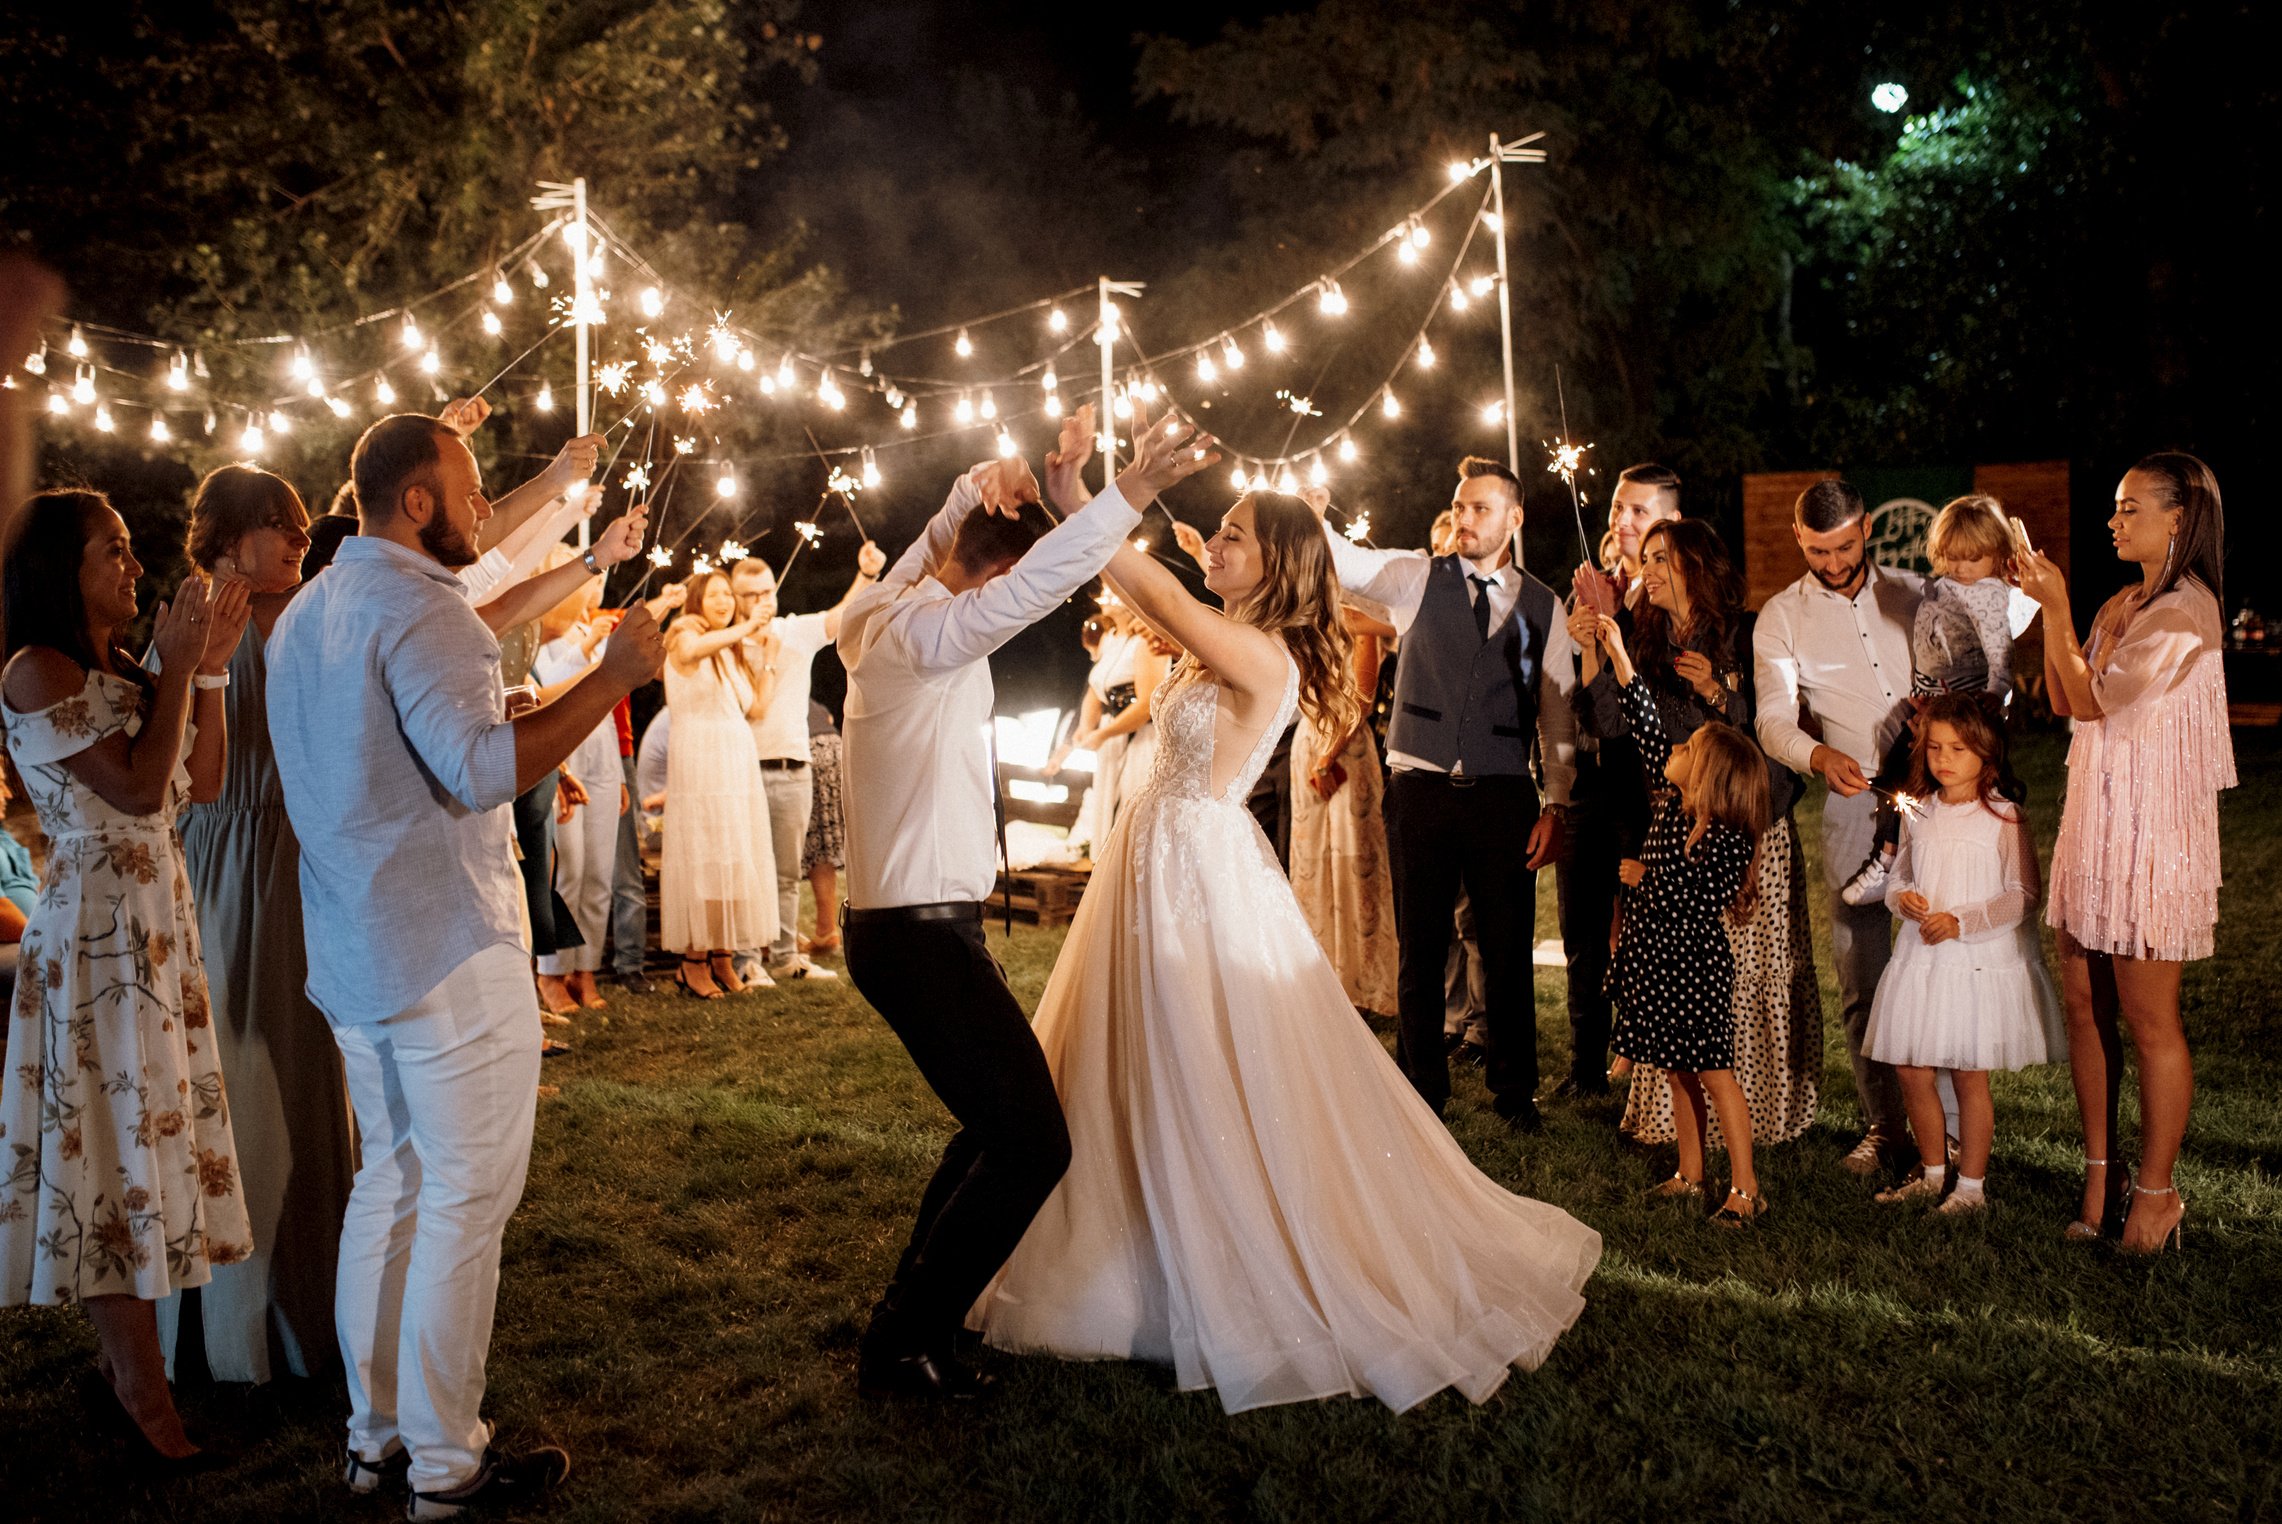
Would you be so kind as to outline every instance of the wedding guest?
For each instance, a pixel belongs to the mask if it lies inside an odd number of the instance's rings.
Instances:
[[[1139,626],[1113,592],[1103,588],[1097,606],[1101,632],[1089,672],[1076,728],[1068,743],[1049,759],[1049,772],[1059,772],[1070,751],[1082,749],[1094,753],[1093,781],[1086,804],[1086,839],[1096,848],[1106,843],[1122,791],[1125,752],[1134,729],[1146,715],[1135,712],[1140,700],[1138,667],[1146,646]],[[1163,674],[1152,662],[1151,691]]]
[[[1102,720],[1094,729],[1076,738],[1078,746],[1096,752],[1096,786],[1104,791],[1095,822],[1100,840],[1105,842],[1123,802],[1143,787],[1153,763],[1157,738],[1152,722],[1156,693],[1171,670],[1173,651],[1149,631],[1111,592],[1102,605],[1116,622],[1117,634],[1104,640],[1105,652],[1114,638],[1118,642],[1102,699]]]
[[[39,876],[29,851],[9,827],[0,824],[0,902],[0,941],[13,943],[19,940],[26,920],[36,903],[39,893]],[[18,794],[13,766],[0,757],[0,816]]]
[[[1394,1013],[1399,959],[1380,760],[1367,726],[1369,702],[1377,687],[1380,647],[1377,622],[1350,609],[1344,619],[1355,642],[1348,662],[1357,700],[1355,716],[1343,735],[1326,739],[1303,725],[1294,737],[1289,771],[1293,804],[1290,878],[1295,897],[1355,1008],[1388,1016]]]
[[[1604,567],[1590,568],[1580,564],[1572,578],[1572,597],[1588,603],[1600,612],[1613,615],[1638,603],[1644,538],[1653,526],[1682,518],[1681,478],[1669,467],[1646,461],[1621,471],[1611,492],[1607,531],[1599,548]]]
[[[639,806],[633,725],[629,701],[622,700],[612,713],[620,761],[622,784],[630,805],[619,815],[614,848],[610,908],[611,979],[634,996],[653,994],[657,988],[646,972],[648,941],[648,905],[642,853],[643,813]]]
[[[552,892],[570,912],[579,941],[536,955],[540,1001],[556,1010],[603,1008],[606,1004],[595,982],[606,936],[619,824],[630,808],[630,790],[622,779],[615,708],[576,747],[562,769],[562,778],[576,789],[565,791],[553,825],[554,868]],[[588,576],[579,588],[540,619],[542,642],[533,658],[532,674],[545,695],[581,679],[596,662],[614,621],[598,616],[603,579]]]
[[[226,763],[225,664],[248,617],[245,585],[188,579],[155,616],[153,674],[120,648],[142,572],[124,522],[100,493],[64,489],[35,494],[12,521],[0,599],[5,611],[5,740],[49,841],[46,887],[25,926],[0,1084],[0,1130],[13,1156],[0,1190],[0,1306],[82,1304],[95,1326],[106,1386],[155,1460],[178,1468],[197,1459],[168,1387],[154,1303],[253,1252],[194,909],[172,827],[180,803],[219,797]]]
[[[2223,513],[2219,485],[2205,462],[2179,451],[2145,457],[2122,478],[2108,523],[2119,559],[2137,566],[2142,576],[2099,609],[2088,644],[2079,644],[2065,578],[2051,560],[2032,553],[2021,566],[2022,585],[2044,612],[2047,691],[2075,725],[2046,919],[2058,931],[2074,1081],[2082,1118],[2087,1171],[2080,1218],[2067,1229],[2069,1238],[2093,1238],[2120,1219],[2123,1248],[2149,1254],[2180,1238],[2186,1209],[2172,1173],[2190,1115],[2194,1076],[2178,1003],[2183,963],[2212,956],[2222,867],[2216,793],[2237,783],[2222,665]],[[2142,1160],[2136,1181],[2115,1164],[2114,1143],[2125,1029],[2139,1058]],[[2128,1218],[2118,1185],[2129,1183]]]
[[[763,972],[771,980],[837,980],[837,972],[814,964],[797,948],[802,855],[815,798],[808,730],[808,712],[815,656],[837,638],[842,609],[877,578],[885,563],[884,553],[868,539],[858,548],[858,572],[837,605],[817,613],[783,614],[778,611],[778,581],[772,569],[758,556],[736,561],[729,576],[740,619],[760,619],[755,633],[735,648],[757,690],[769,693],[752,715],[750,727],[765,798],[773,853],[777,933],[764,950]]]
[[[1726,918],[1755,894],[1755,866],[1769,818],[1766,759],[1742,731],[1720,720],[1708,721],[1676,746],[1664,734],[1660,704],[1634,667],[1613,616],[1599,614],[1599,646],[1615,678],[1650,787],[1660,796],[1640,858],[1620,865],[1627,892],[1621,938],[1611,965],[1619,1015],[1614,1045],[1644,1071],[1632,1088],[1642,1090],[1649,1065],[1666,1073],[1677,1124],[1678,1167],[1672,1178],[1650,1191],[1654,1197],[1700,1200],[1704,1194],[1710,1113],[1717,1111],[1730,1164],[1730,1189],[1710,1220],[1728,1228],[1746,1226],[1765,1216],[1768,1203],[1756,1177],[1750,1106],[1735,1077],[1734,966]]]
[[[328,571],[293,600],[271,633],[268,711],[287,810],[299,839],[310,995],[334,1028],[361,1137],[362,1159],[343,1230],[336,1318],[350,1394],[346,1485],[369,1492],[402,1467],[413,1517],[444,1517],[459,1507],[524,1505],[567,1473],[568,1455],[551,1445],[515,1455],[495,1446],[481,1412],[503,1233],[525,1181],[538,1088],[538,1018],[502,811],[518,793],[556,767],[628,691],[657,672],[663,642],[647,609],[632,610],[608,642],[599,668],[553,703],[506,722],[497,640],[471,607],[454,571],[478,559],[477,532],[489,513],[477,464],[457,434],[434,418],[395,414],[368,428],[351,456],[361,524]]]
[[[1741,607],[1743,584],[1714,531],[1702,521],[1670,520],[1654,523],[1644,536],[1637,603],[1612,617],[1581,606],[1571,621],[1579,642],[1590,726],[1614,750],[1635,745],[1622,692],[1597,636],[1598,620],[1608,617],[1626,637],[1643,686],[1658,708],[1663,734],[1677,744],[1712,722],[1751,733],[1757,698],[1752,665],[1754,617]],[[1744,909],[1726,919],[1734,971],[1733,1076],[1747,1100],[1757,1143],[1780,1143],[1802,1135],[1814,1122],[1822,1061],[1820,993],[1814,970],[1804,857],[1789,816],[1800,790],[1790,769],[1768,761],[1769,816]],[[1636,1073],[1620,1128],[1639,1143],[1671,1142],[1676,1135],[1671,1092],[1656,1073]],[[1709,1118],[1706,1140],[1718,1147],[1720,1120]]]
[[[1463,1060],[1479,1065],[1487,1051],[1487,992],[1471,904],[1462,886],[1455,902],[1452,937],[1445,967],[1445,1049]],[[1457,536],[1455,511],[1446,508],[1437,514],[1430,527],[1429,550],[1434,557],[1455,553]],[[1388,686],[1388,713],[1391,726],[1393,689]],[[1395,676],[1399,680],[1399,660]]]
[[[2036,849],[2023,806],[2027,791],[2011,774],[2002,727],[1972,695],[1948,692],[1930,698],[1918,727],[1914,770],[1904,783],[1919,806],[1902,822],[1901,850],[1890,874],[1886,904],[1905,923],[1877,994],[1864,1043],[1871,1056],[1897,1066],[1921,1163],[1903,1183],[1876,1196],[1881,1203],[1925,1202],[1952,1217],[1982,1209],[1995,1125],[1988,1071],[2018,1069],[2060,1058],[2066,1050],[2060,1005],[2044,967],[2033,916],[2041,891]],[[1944,1200],[1949,1164],[1946,1123],[1936,1077],[1945,1071],[1951,1078],[1959,1105],[1957,1178]]]
[[[1822,848],[1843,1029],[1866,1133],[1844,1160],[1847,1170],[1867,1176],[1899,1156],[1908,1120],[1893,1068],[1869,1057],[1861,1047],[1869,1011],[1892,948],[1892,916],[1882,903],[1852,907],[1841,898],[1842,886],[1868,854],[1877,803],[1869,777],[1906,724],[1911,677],[1910,637],[1924,584],[1915,573],[1877,564],[1868,557],[1868,520],[1861,493],[1836,479],[1817,482],[1800,495],[1794,507],[1794,533],[1808,572],[1761,607],[1754,637],[1758,737],[1769,757],[1803,776],[1818,775],[1829,788],[1823,813]],[[1801,726],[1802,707],[1813,716],[1819,737]]]
[[[816,909],[813,937],[804,939],[806,953],[835,953],[841,949],[839,873],[845,866],[846,831],[843,802],[843,741],[828,708],[812,699],[810,703],[809,728],[816,799],[802,853],[802,870],[810,884]]]
[[[251,617],[228,662],[224,702],[231,742],[220,796],[184,811],[179,834],[199,926],[254,1249],[244,1261],[217,1270],[210,1284],[160,1307],[161,1334],[171,1357],[178,1343],[178,1317],[194,1317],[201,1331],[207,1368],[218,1381],[249,1382],[323,1374],[338,1363],[333,1316],[340,1231],[357,1163],[340,1057],[325,1019],[308,997],[297,838],[287,816],[269,732],[266,696],[270,641],[279,618],[299,591],[309,520],[298,493],[285,479],[253,465],[222,466],[202,480],[191,504],[187,551],[191,563],[210,577],[242,580],[251,595]]]
[[[743,980],[732,965],[733,950],[770,945],[778,932],[773,835],[750,727],[751,716],[764,710],[780,674],[764,671],[757,682],[735,650],[767,621],[759,612],[739,620],[728,574],[708,570],[688,580],[684,613],[668,628],[665,691],[675,730],[667,767],[668,807],[660,878],[662,945],[682,955],[673,982],[684,995],[708,999],[774,984],[765,971]]]
[[[1484,1071],[1497,1113],[1522,1131],[1538,1129],[1534,967],[1536,871],[1559,856],[1574,767],[1575,655],[1557,595],[1514,563],[1511,549],[1524,517],[1519,478],[1500,462],[1471,456],[1460,463],[1453,503],[1458,542],[1451,555],[1366,549],[1325,526],[1342,589],[1385,608],[1404,642],[1388,754],[1388,805],[1400,947],[1398,1056],[1423,1098],[1439,1112],[1449,1097],[1449,1075],[1443,1040],[1444,974],[1457,894],[1462,887],[1474,907],[1487,984],[1489,1041]],[[1530,769],[1541,763],[1545,780],[1543,802]]]

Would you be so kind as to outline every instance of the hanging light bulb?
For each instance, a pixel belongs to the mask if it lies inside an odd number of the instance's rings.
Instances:
[[[958,332],[954,345],[955,353],[962,359],[972,357],[975,349],[966,329],[961,328]]]
[[[1059,336],[1067,331],[1069,321],[1065,311],[1058,304],[1050,311],[1047,321],[1050,332]]]
[[[433,376],[440,371],[441,361],[439,352],[432,347],[423,352],[418,363],[418,367],[422,373]]]
[[[421,331],[412,315],[407,313],[401,328],[400,335],[401,346],[408,351],[416,351],[424,348],[424,340]]]
[[[1342,463],[1351,463],[1358,458],[1359,449],[1351,435],[1342,436],[1338,448],[1338,456]]]
[[[891,410],[898,410],[903,406],[905,399],[904,395],[899,388],[891,384],[886,387],[884,394],[884,401]]]
[[[269,415],[269,432],[281,437],[290,435],[293,430],[292,419],[282,411],[274,410]]]
[[[494,303],[501,306],[512,304],[514,297],[513,289],[502,272],[496,270],[492,287],[491,298]]]
[[[1263,343],[1268,352],[1275,354],[1283,354],[1286,348],[1286,340],[1274,323],[1270,321],[1263,326]]]
[[[1416,363],[1423,369],[1431,369],[1435,363],[1437,357],[1429,339],[1422,336],[1419,341],[1416,356]]]
[[[781,390],[790,392],[796,387],[797,377],[792,359],[788,353],[780,362],[775,374],[776,385]]]
[[[542,386],[534,399],[534,405],[537,410],[543,412],[550,412],[555,404],[550,383],[542,382]]]
[[[265,448],[266,440],[253,416],[249,415],[245,426],[238,441],[240,449],[248,455],[260,455]]]
[[[187,355],[178,349],[169,363],[166,381],[167,389],[178,393],[187,391],[189,387],[189,364]]]
[[[1116,392],[1113,404],[1113,415],[1120,419],[1130,419],[1132,415],[1132,396],[1125,388],[1121,388]]]
[[[717,497],[724,499],[734,498],[738,493],[739,487],[732,467],[725,463],[717,476],[715,487]]]
[[[1470,307],[1470,298],[1464,286],[1453,279],[1449,288],[1448,297],[1448,305],[1453,312],[1464,312]]]
[[[78,370],[72,390],[72,399],[75,403],[83,405],[94,403],[96,399],[96,393],[93,367],[83,365]]]
[[[1058,418],[1063,415],[1064,409],[1061,399],[1058,394],[1048,394],[1043,405],[1043,411],[1049,418]]]
[[[1003,429],[997,435],[997,452],[1001,458],[1013,458],[1018,452],[1018,446],[1010,432]]]
[[[1041,385],[1043,390],[1048,393],[1052,393],[1058,390],[1058,377],[1054,369],[1050,365],[1044,373],[1041,379]]]
[[[1499,215],[1493,211],[1485,211],[1482,215],[1482,224],[1494,232],[1499,231],[1502,225]]]
[[[827,371],[820,380],[818,390],[818,397],[830,409],[834,411],[844,410],[846,403],[845,393]]]
[[[901,412],[899,421],[902,428],[908,431],[917,429],[919,420],[918,411],[915,403],[906,403]]]
[[[66,346],[66,352],[75,359],[83,360],[89,357],[90,351],[88,344],[79,325],[74,324]]]
[[[54,415],[67,415],[71,406],[70,400],[63,391],[57,390],[50,393],[48,403],[48,411]]]
[[[1239,462],[1232,471],[1231,476],[1232,485],[1240,492],[1246,490],[1250,484],[1250,478],[1243,464]]]
[[[217,430],[219,421],[216,413],[213,408],[208,407],[203,416],[203,432],[209,438],[213,437]]]
[[[1280,472],[1276,485],[1278,491],[1287,495],[1296,494],[1300,483],[1291,467],[1287,465]]]
[[[290,362],[289,371],[294,380],[307,381],[314,373],[314,364],[306,345],[299,345]]]
[[[1382,416],[1391,420],[1401,416],[1401,409],[1398,401],[1390,386],[1383,391],[1381,406]]]
[[[496,337],[503,333],[503,322],[496,311],[487,310],[482,314],[481,327],[486,335]]]
[[[1218,368],[1208,351],[1199,351],[1196,362],[1196,376],[1199,381],[1209,383],[1217,380]]]
[[[654,319],[662,313],[664,302],[663,293],[655,286],[644,288],[638,299],[638,305],[644,317]]]
[[[974,418],[974,405],[970,395],[962,393],[954,407],[954,421],[962,425],[971,423]]]
[[[1494,426],[1502,422],[1504,417],[1504,404],[1502,399],[1493,401],[1481,407],[1481,420],[1487,426]]]
[[[1397,254],[1398,262],[1406,266],[1415,266],[1419,257],[1418,249],[1413,245],[1405,233],[1397,233]]]
[[[99,432],[109,433],[115,431],[115,423],[106,405],[98,404],[93,420],[94,426]]]
[[[36,376],[44,375],[47,369],[46,362],[47,346],[43,338],[40,349],[27,356],[21,368],[28,374]]]
[[[1319,455],[1312,460],[1308,475],[1309,485],[1321,487],[1328,484],[1329,471]]]
[[[377,404],[384,407],[393,405],[397,399],[397,394],[388,378],[384,374],[375,381],[375,397]]]
[[[346,400],[336,396],[330,396],[324,399],[328,409],[337,418],[346,418],[350,411],[350,406]]]
[[[550,279],[545,269],[538,264],[534,258],[526,261],[526,270],[533,289],[544,290],[550,285]]]
[[[1138,396],[1142,402],[1153,405],[1159,398],[1160,390],[1153,377],[1144,377],[1138,389]]]
[[[1344,315],[1348,310],[1348,302],[1337,281],[1326,278],[1321,282],[1318,303],[1320,313],[1329,316]]]
[[[863,486],[868,489],[880,487],[882,480],[882,474],[878,465],[873,447],[867,445],[861,449],[861,466],[860,475]]]
[[[1487,296],[1495,287],[1496,279],[1494,275],[1485,274],[1474,278],[1468,283],[1472,294],[1477,297]]]
[[[1461,182],[1467,178],[1474,172],[1472,165],[1465,161],[1452,160],[1447,167],[1448,179],[1453,183]]]
[[[1114,345],[1121,336],[1121,319],[1119,310],[1113,302],[1105,301],[1101,303],[1096,336],[1096,343],[1105,347]]]
[[[755,370],[757,362],[750,348],[741,345],[737,348],[735,364],[740,371],[749,373]]]
[[[981,418],[986,421],[995,420],[998,415],[998,408],[993,394],[987,390],[983,393],[979,406],[978,411]]]
[[[322,400],[326,395],[326,385],[321,377],[312,374],[305,383],[304,388],[307,395],[314,399]]]
[[[1246,354],[1231,336],[1224,335],[1222,353],[1223,362],[1228,370],[1233,371],[1242,370],[1246,360]]]
[[[153,443],[162,444],[169,442],[172,437],[171,432],[163,414],[154,414],[149,431],[149,438]]]
[[[1409,243],[1416,249],[1423,250],[1431,243],[1431,234],[1420,218],[1414,216],[1410,221],[1407,237]]]

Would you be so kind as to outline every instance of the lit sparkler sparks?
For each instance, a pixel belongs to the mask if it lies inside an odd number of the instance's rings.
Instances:
[[[620,360],[608,363],[598,368],[595,374],[597,385],[606,395],[617,396],[623,393],[627,386],[633,366],[632,362]]]
[[[693,383],[684,390],[679,399],[680,405],[685,412],[700,416],[717,406],[703,383]]]
[[[823,533],[820,524],[812,521],[800,521],[792,526],[805,542],[812,546],[820,543]]]
[[[1344,528],[1345,537],[1354,543],[1361,543],[1368,537],[1370,530],[1370,517],[1367,511],[1349,519]]]
[[[723,542],[719,548],[718,554],[720,562],[724,565],[732,565],[749,557],[750,552],[747,546],[738,540],[730,539]]]
[[[630,467],[621,483],[630,494],[647,490],[651,483],[650,471],[647,463],[638,463]]]
[[[671,566],[675,558],[672,550],[662,545],[654,545],[647,553],[647,558],[653,567],[663,569]]]

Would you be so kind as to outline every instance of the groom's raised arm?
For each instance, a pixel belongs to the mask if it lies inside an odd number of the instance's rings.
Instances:
[[[1342,590],[1384,608],[1399,634],[1406,631],[1415,618],[1425,589],[1430,566],[1428,556],[1416,550],[1387,550],[1354,545],[1325,520],[1323,527],[1336,576]]]
[[[900,634],[920,671],[944,671],[981,659],[1051,611],[1095,576],[1138,525],[1141,515],[1114,484],[1037,541],[1008,572],[948,600],[915,610],[901,623]]]
[[[893,595],[932,573],[949,551],[960,523],[982,502],[976,475],[982,464],[961,474],[955,481],[943,507],[933,516],[921,533],[891,567],[878,585]]]

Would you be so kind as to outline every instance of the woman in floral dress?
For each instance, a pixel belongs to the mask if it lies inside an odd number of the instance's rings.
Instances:
[[[23,511],[5,565],[6,669],[0,679],[7,744],[50,843],[41,896],[26,927],[0,1094],[0,1305],[83,1303],[94,1322],[110,1387],[158,1457],[177,1463],[195,1457],[166,1383],[153,1303],[252,1251],[189,889],[173,827],[177,805],[219,792],[226,747],[221,675],[249,614],[244,584],[188,581],[155,621],[155,677],[120,650],[119,635],[136,614],[137,564],[124,522],[99,493],[56,490],[35,496]]]

